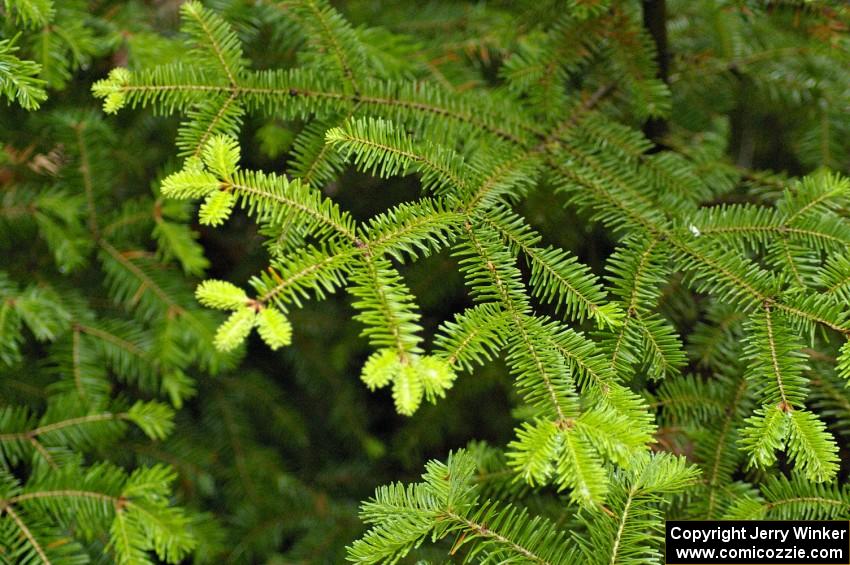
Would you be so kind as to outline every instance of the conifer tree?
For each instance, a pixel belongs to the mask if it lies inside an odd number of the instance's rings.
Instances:
[[[849,8],[827,2],[669,1],[666,22],[637,2],[379,3],[355,0],[337,6],[325,0],[183,2],[173,31],[156,11],[129,3],[96,3],[7,0],[0,50],[0,95],[6,100],[0,232],[6,256],[0,276],[0,555],[10,563],[288,561],[386,563],[420,559],[489,563],[659,563],[664,518],[850,518],[850,494],[842,485],[850,408],[845,386],[850,376],[850,242],[846,67],[850,63]],[[495,418],[476,430],[475,409]],[[401,431],[383,436],[379,416]]]

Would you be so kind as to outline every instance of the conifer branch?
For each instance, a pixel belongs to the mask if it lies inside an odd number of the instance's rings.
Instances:
[[[210,20],[206,18],[202,7],[198,3],[190,2],[185,5],[182,9],[183,14],[193,19],[203,32],[217,59],[221,67],[226,74],[230,85],[235,88],[237,85],[236,76],[238,69],[234,68],[233,56],[225,56],[225,51],[230,45],[223,45],[221,41],[224,32],[212,28]]]
[[[480,241],[473,228],[472,224],[467,221],[464,227],[472,247],[495,286],[499,298],[512,321],[513,327],[519,332],[518,336],[521,344],[530,357],[534,370],[540,377],[545,387],[557,420],[562,423],[567,421],[566,413],[562,406],[560,397],[553,382],[554,375],[550,374],[551,370],[542,359],[534,340],[530,337],[526,327],[525,306],[516,304],[508,287],[510,283],[504,280],[496,266],[497,260],[489,254]]]
[[[36,552],[41,561],[45,565],[51,565],[51,562],[48,558],[43,548],[26,524],[7,501],[0,501],[0,510],[10,516],[27,540]]]
[[[620,547],[622,542],[623,534],[626,523],[629,518],[629,513],[636,491],[636,490],[633,486],[627,493],[626,503],[625,504],[622,511],[618,517],[618,527],[613,541],[609,565],[617,565]]]
[[[498,544],[502,544],[508,547],[516,553],[527,559],[531,562],[543,565],[552,565],[550,561],[545,560],[520,544],[489,528],[485,524],[480,524],[450,512],[446,512],[447,517],[464,525],[469,532],[478,537],[494,541]]]
[[[89,228],[96,239],[100,239],[100,231],[94,199],[91,172],[91,168],[84,134],[86,123],[82,121],[76,125],[75,130],[78,148],[80,155],[80,163],[79,168],[82,175],[87,204]]]
[[[42,435],[68,427],[83,425],[90,423],[120,419],[126,419],[128,414],[103,413],[101,414],[95,414],[73,418],[41,426],[25,432],[7,433],[0,434],[0,441],[29,440],[38,436]]]
[[[2,222],[35,222],[55,253],[74,240],[98,246],[110,293],[144,329],[137,334],[114,331],[73,302],[68,318],[115,336],[115,340],[63,323],[39,324],[43,315],[0,278],[0,335],[0,360],[15,362],[27,353],[28,330],[67,355],[55,365],[74,378],[56,390],[76,392],[94,414],[109,409],[108,372],[145,383],[146,394],[178,389],[195,364],[215,362],[205,344],[236,351],[254,329],[274,351],[292,342],[291,310],[345,288],[372,349],[359,375],[369,390],[389,387],[398,413],[411,416],[423,402],[444,397],[458,373],[503,356],[520,399],[516,437],[506,449],[478,447],[475,456],[493,481],[472,481],[473,459],[457,454],[446,463],[429,462],[420,484],[383,486],[362,509],[370,529],[349,548],[348,559],[362,564],[426,558],[420,544],[457,533],[450,554],[473,561],[617,562],[658,560],[659,525],[665,517],[830,516],[847,494],[833,484],[850,419],[837,393],[849,374],[850,346],[834,339],[850,337],[847,207],[850,183],[835,174],[814,173],[799,181],[732,162],[729,143],[743,147],[764,135],[723,75],[700,82],[679,71],[668,86],[665,32],[684,50],[677,65],[746,76],[765,114],[799,108],[775,128],[786,156],[801,170],[812,170],[828,158],[843,167],[845,121],[836,110],[844,86],[833,71],[840,57],[828,48],[841,17],[814,9],[819,34],[789,34],[787,23],[755,10],[742,20],[719,9],[691,6],[674,30],[646,11],[647,33],[637,10],[574,1],[553,21],[526,23],[507,5],[456,14],[444,6],[410,18],[402,4],[382,13],[380,29],[349,20],[325,0],[288,0],[272,8],[232,8],[238,28],[196,1],[183,6],[182,35],[163,39],[164,65],[142,53],[92,88],[108,113],[133,105],[183,117],[176,142],[184,166],[165,179],[151,220],[137,215],[148,203],[107,210],[105,186],[118,175],[102,166],[96,132],[87,128],[86,145],[65,140],[79,173],[69,184],[86,185],[72,212],[62,213],[40,198],[16,197],[5,203]],[[224,280],[205,280],[194,291],[201,305],[227,313],[213,339],[211,323],[160,265],[174,255],[189,274],[192,253],[174,251],[192,237],[184,220],[192,205],[170,199],[200,200],[199,221],[214,228],[229,220],[238,206],[256,223],[271,257],[244,289]],[[461,273],[472,305],[441,322],[418,308],[419,297],[406,285],[407,266],[424,258]],[[254,442],[246,440],[235,396],[217,398],[232,456],[227,462],[254,504],[266,488],[255,471]],[[366,193],[348,194],[346,164],[376,178],[415,174],[424,193],[385,207]],[[570,544],[550,523],[519,509],[549,483],[569,493],[563,518],[580,529]],[[74,438],[27,444],[27,431],[40,429],[31,413],[8,416],[10,460],[78,445]],[[242,169],[238,138],[256,127],[264,154],[287,162],[287,175]],[[255,507],[237,558],[253,559],[252,547],[286,526]],[[155,516],[137,518],[127,506],[111,526],[124,555],[148,551],[133,540],[137,520],[160,525]],[[131,236],[154,223],[157,250]],[[686,53],[697,36],[713,55],[703,60]],[[696,482],[696,468],[664,451],[687,454],[705,472]],[[588,248],[588,221],[606,235]],[[719,116],[739,102],[730,131]],[[372,458],[382,447],[356,431]],[[438,326],[431,353],[425,353],[432,321]],[[702,33],[709,20],[725,43]],[[666,496],[684,491],[681,502],[665,508]],[[44,419],[62,421],[82,417],[70,411]],[[555,201],[568,207],[566,215],[549,215]],[[768,60],[767,52],[788,54],[790,61]],[[794,483],[780,475],[787,465],[795,469]],[[653,144],[666,123],[663,149]],[[333,415],[348,396],[333,398]],[[551,306],[562,320],[540,314]]]
[[[332,217],[282,192],[274,192],[264,187],[259,182],[257,186],[246,183],[225,183],[223,185],[223,190],[231,190],[238,194],[243,194],[250,197],[257,197],[269,202],[276,202],[310,217],[315,221],[330,228],[341,235],[346,239],[353,243],[357,242],[357,237],[350,227]]]
[[[734,396],[730,405],[725,407],[720,433],[717,437],[712,459],[708,468],[706,483],[709,489],[706,514],[707,518],[712,519],[715,515],[715,508],[717,504],[717,491],[724,486],[720,483],[721,459],[724,455],[725,445],[732,432],[732,426],[737,415],[737,411],[747,388],[747,380],[741,379],[735,390]]]
[[[82,333],[93,336],[108,342],[120,348],[137,357],[145,357],[146,353],[138,345],[107,331],[97,328],[84,325],[76,322],[73,329],[78,334]]]

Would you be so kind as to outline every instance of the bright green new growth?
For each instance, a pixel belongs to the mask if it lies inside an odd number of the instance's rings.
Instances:
[[[215,336],[215,344],[216,348],[222,351],[230,351],[240,346],[244,341],[255,325],[257,320],[257,313],[255,309],[246,306],[233,311],[230,315],[219,327]]]
[[[285,315],[273,308],[264,308],[258,314],[256,323],[259,335],[271,349],[275,350],[291,343],[292,328]]]
[[[248,297],[244,290],[226,281],[212,280],[208,280],[201,283],[197,288],[195,293],[198,300],[204,305],[208,307],[224,310],[235,310],[248,305],[249,301]]]
[[[291,326],[286,316],[272,306],[264,306],[258,301],[249,299],[245,291],[226,281],[208,280],[201,283],[196,290],[196,297],[202,304],[211,308],[234,311],[218,329],[215,338],[215,346],[222,351],[231,351],[241,345],[254,327],[257,327],[258,333],[268,346],[274,350],[291,343]]]
[[[457,376],[449,364],[439,357],[409,354],[402,357],[394,349],[381,349],[372,354],[363,367],[361,379],[372,390],[382,388],[392,383],[392,394],[398,413],[410,416],[417,410],[424,396],[429,402],[435,402],[437,398],[443,398]]]

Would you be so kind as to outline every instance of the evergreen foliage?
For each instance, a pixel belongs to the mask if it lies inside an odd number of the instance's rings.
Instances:
[[[639,2],[380,3],[356,0],[336,6],[325,0],[183,2],[175,31],[155,9],[124,2],[6,0],[0,50],[4,150],[0,157],[0,367],[0,558],[9,563],[313,562],[396,563],[420,559],[483,563],[661,563],[661,528],[666,518],[850,519],[850,498],[845,488],[850,376],[850,193],[846,69],[850,61],[850,8],[827,2],[669,2],[670,44],[658,44],[644,26]],[[419,483],[395,483],[432,456]]]

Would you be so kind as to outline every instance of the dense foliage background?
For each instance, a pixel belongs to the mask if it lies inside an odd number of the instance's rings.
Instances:
[[[516,439],[517,423],[530,417],[504,354],[462,373],[437,403],[424,402],[412,416],[399,415],[389,390],[370,391],[358,377],[375,348],[363,337],[349,293],[337,292],[289,310],[293,345],[272,350],[256,334],[229,354],[214,348],[214,334],[225,316],[201,306],[192,294],[203,279],[226,280],[242,287],[269,265],[269,231],[240,209],[218,227],[198,223],[195,202],[162,197],[162,180],[202,153],[215,132],[239,136],[242,170],[274,171],[303,179],[360,222],[420,196],[426,176],[378,173],[423,170],[347,147],[326,156],[325,132],[349,118],[341,108],[287,107],[285,102],[250,101],[235,109],[221,92],[201,98],[115,94],[131,80],[110,70],[127,67],[139,84],[168,82],[154,67],[182,62],[182,79],[207,80],[204,24],[223,25],[209,37],[237,37],[250,70],[304,68],[317,72],[302,90],[338,87],[347,96],[361,97],[336,51],[356,50],[368,77],[429,84],[433,104],[476,115],[491,130],[575,128],[604,160],[649,163],[654,171],[619,169],[623,198],[645,189],[641,174],[653,174],[652,207],[697,237],[729,219],[690,216],[692,206],[749,203],[793,211],[835,197],[811,227],[821,231],[804,241],[783,239],[785,255],[775,249],[768,214],[733,218],[766,234],[714,240],[713,247],[752,255],[783,284],[832,292],[831,310],[805,302],[834,332],[794,325],[780,354],[811,390],[797,396],[835,435],[839,451],[812,439],[810,453],[784,454],[783,438],[759,452],[764,465],[754,467],[736,442],[759,400],[744,399],[745,365],[758,365],[758,343],[741,339],[751,309],[712,275],[661,269],[652,275],[648,310],[659,313],[657,350],[641,350],[618,378],[643,397],[657,424],[651,450],[683,455],[698,467],[682,470],[664,494],[692,486],[665,511],[688,517],[753,516],[850,517],[846,456],[850,404],[837,358],[846,333],[846,300],[850,299],[846,181],[821,169],[845,173],[850,165],[850,11],[844,3],[735,0],[617,2],[601,0],[454,2],[294,2],[215,0],[183,8],[175,1],[4,0],[0,52],[0,245],[0,561],[11,563],[120,562],[343,563],[347,547],[366,530],[357,509],[383,483],[418,480],[426,462],[468,445],[487,495],[529,509],[594,545],[569,489],[527,487],[506,465],[501,449]],[[503,199],[552,245],[573,254],[596,275],[607,275],[613,303],[621,298],[609,260],[618,242],[636,232],[629,221],[564,188],[554,174],[519,168]],[[396,265],[419,306],[426,344],[442,323],[474,304],[457,257],[447,250]],[[408,135],[448,146],[471,161],[492,143],[438,117],[430,121],[399,113],[390,141]],[[607,327],[567,301],[535,293],[535,311],[593,336]],[[628,539],[620,563],[650,556],[660,545],[645,532]],[[438,562],[460,556],[451,537],[416,554]],[[65,497],[73,489],[104,493],[103,497]],[[522,276],[535,278],[533,268],[520,261]],[[637,311],[625,300],[620,315]],[[790,502],[806,494],[811,505]],[[792,179],[812,174],[803,186]]]

